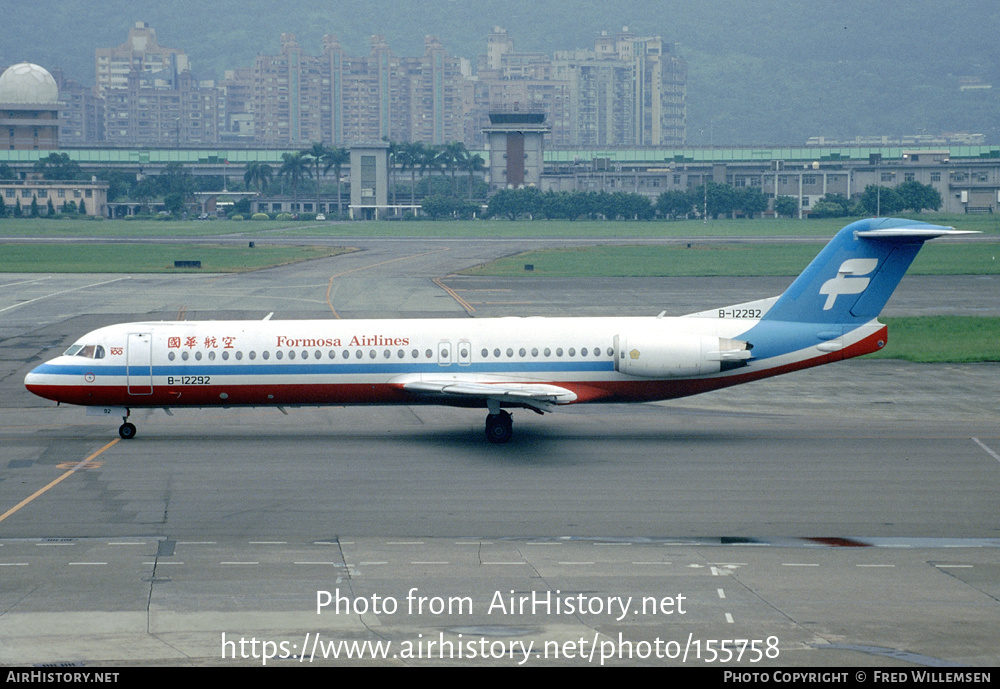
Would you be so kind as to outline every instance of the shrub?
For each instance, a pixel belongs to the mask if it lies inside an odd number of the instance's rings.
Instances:
[[[267,213],[257,212],[259,213],[254,213],[251,217],[251,221],[266,221],[270,219]]]

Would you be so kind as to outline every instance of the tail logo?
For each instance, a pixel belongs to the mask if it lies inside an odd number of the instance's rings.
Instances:
[[[844,261],[841,265],[836,276],[823,284],[818,292],[822,295],[828,295],[822,310],[831,310],[838,296],[845,295],[860,294],[867,288],[870,282],[870,278],[861,276],[870,274],[878,265],[878,258],[856,258]]]

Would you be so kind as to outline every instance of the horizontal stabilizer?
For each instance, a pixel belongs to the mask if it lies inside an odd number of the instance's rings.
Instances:
[[[976,231],[962,231],[949,227],[941,226],[925,225],[921,227],[899,227],[868,230],[855,232],[855,237],[869,239],[882,239],[891,240],[914,239],[923,241],[941,237],[975,234],[980,233]]]

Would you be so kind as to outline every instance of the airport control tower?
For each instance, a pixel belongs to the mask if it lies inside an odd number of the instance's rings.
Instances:
[[[489,193],[505,188],[538,187],[543,169],[543,136],[551,130],[545,123],[545,113],[537,110],[524,111],[515,109],[493,109],[489,114],[490,124],[482,130],[487,135],[489,154]]]

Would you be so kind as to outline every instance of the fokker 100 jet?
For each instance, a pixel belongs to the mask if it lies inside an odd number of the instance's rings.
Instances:
[[[926,239],[968,233],[911,220],[871,219],[855,222],[842,229],[782,295],[678,317],[592,317],[453,319],[141,322],[108,326],[86,334],[60,356],[33,369],[24,381],[30,392],[55,401],[90,407],[88,413],[121,416],[120,437],[133,439],[137,430],[127,417],[136,408],[413,404],[435,404],[488,409],[485,434],[492,443],[506,443],[512,436],[511,407],[546,413],[563,404],[641,402],[683,397],[878,351],[887,343],[887,328],[876,319]]]

